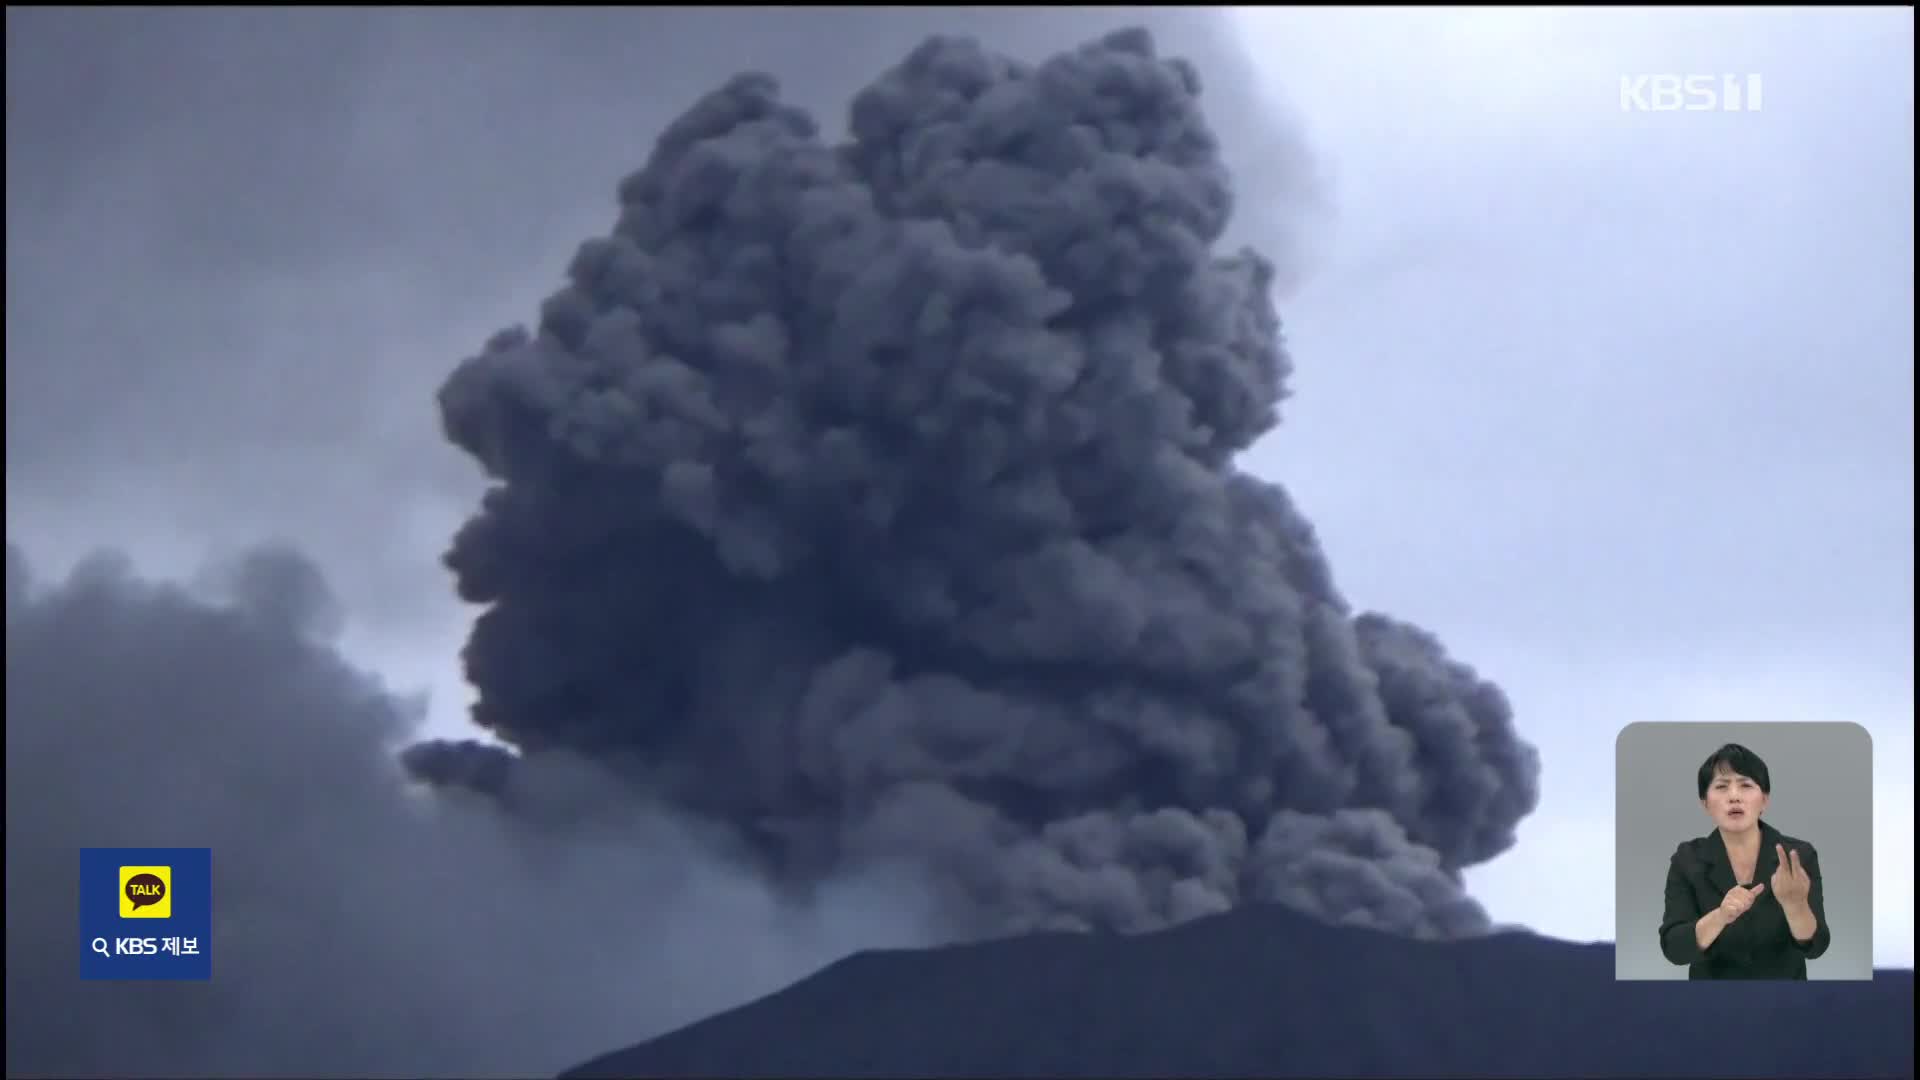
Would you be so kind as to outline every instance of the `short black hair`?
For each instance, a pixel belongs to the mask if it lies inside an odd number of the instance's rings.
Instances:
[[[1749,778],[1756,782],[1764,794],[1770,794],[1770,777],[1766,764],[1757,754],[1742,745],[1729,743],[1722,746],[1711,754],[1700,767],[1697,775],[1698,797],[1703,801],[1713,779],[1723,765],[1737,775]]]

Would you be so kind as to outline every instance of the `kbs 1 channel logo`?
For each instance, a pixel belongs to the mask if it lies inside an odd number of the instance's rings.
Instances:
[[[207,848],[88,848],[80,850],[79,915],[80,976],[91,980],[209,980],[212,974],[212,897],[211,850]]]

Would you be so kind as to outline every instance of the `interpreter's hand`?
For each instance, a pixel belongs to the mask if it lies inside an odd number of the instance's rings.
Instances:
[[[1767,885],[1760,885],[1750,889],[1737,885],[1724,896],[1719,909],[1729,924],[1750,909],[1758,896],[1767,889]]]
[[[1777,844],[1776,849],[1779,860],[1777,867],[1770,880],[1774,893],[1781,904],[1790,906],[1805,903],[1810,892],[1811,878],[1802,865],[1798,850],[1788,850]]]

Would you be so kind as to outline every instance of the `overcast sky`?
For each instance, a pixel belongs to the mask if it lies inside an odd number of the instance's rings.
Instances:
[[[1524,732],[1545,754],[1544,798],[1513,851],[1469,876],[1494,918],[1584,940],[1612,937],[1612,740],[1632,720],[1847,720],[1875,735],[1875,954],[1882,963],[1913,964],[1913,12],[1248,10],[1232,16],[1268,97],[1209,106],[1242,171],[1243,235],[1285,249],[1284,315],[1297,369],[1284,423],[1244,464],[1287,485],[1315,524],[1348,597],[1423,624],[1511,694]],[[733,71],[764,66],[822,115],[929,29],[1006,30],[994,46],[1031,55],[1099,32],[1107,15],[888,12],[833,16],[865,23],[822,62],[816,12],[8,11],[7,533],[51,573],[100,544],[126,549],[143,568],[174,575],[260,539],[290,538],[318,558],[346,602],[351,653],[399,686],[430,689],[436,729],[459,731],[466,699],[456,655],[468,622],[436,560],[481,490],[479,476],[440,438],[432,394],[451,366],[503,325],[531,319],[577,243],[611,224],[615,182],[640,162],[659,123]],[[1622,74],[1760,74],[1763,112],[1622,112]],[[1303,130],[1312,164],[1274,130]]]

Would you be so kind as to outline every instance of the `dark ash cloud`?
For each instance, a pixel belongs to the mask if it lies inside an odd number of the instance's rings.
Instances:
[[[1035,57],[1136,19],[1205,69],[1235,167],[1263,192],[1235,226],[1271,251],[1304,252],[1325,206],[1296,124],[1265,97],[1229,16],[1212,8],[651,7],[647,8],[11,8],[7,9],[7,512],[16,537],[48,567],[97,547],[131,547],[145,569],[177,574],[206,552],[238,552],[263,537],[292,537],[322,565],[353,616],[351,650],[386,673],[437,684],[435,724],[459,725],[457,649],[468,619],[434,560],[483,487],[472,463],[439,436],[432,397],[451,360],[553,287],[578,240],[603,221],[610,182],[632,170],[673,116],[735,72],[764,66],[837,130],[859,86],[934,32],[967,31]]]
[[[219,979],[201,988],[79,984],[72,979],[72,896],[61,887],[9,889],[8,1071],[37,1074],[532,1075],[756,994],[851,949],[1039,925],[1145,928],[1259,897],[1425,936],[1470,933],[1485,924],[1458,871],[1502,849],[1533,800],[1535,767],[1498,692],[1412,627],[1346,610],[1308,525],[1283,491],[1236,471],[1233,456],[1275,423],[1289,367],[1269,298],[1302,276],[1305,251],[1289,228],[1312,184],[1287,132],[1266,126],[1212,16],[1142,15],[1202,66],[1163,63],[1132,33],[1034,68],[942,39],[868,89],[823,136],[761,76],[736,78],[673,124],[622,193],[621,226],[584,247],[536,333],[508,332],[445,385],[446,431],[500,483],[449,556],[466,599],[486,603],[466,652],[483,722],[517,747],[419,743],[416,708],[345,664],[335,645],[345,613],[327,587],[393,554],[366,542],[445,487],[412,428],[390,422],[411,384],[325,333],[283,327],[341,362],[268,367],[227,332],[279,324],[278,310],[241,286],[255,243],[363,280],[365,239],[475,267],[551,223],[474,228],[632,151],[657,98],[737,67],[737,46],[779,62],[822,38],[812,10],[703,16],[668,8],[690,30],[667,76],[632,43],[667,40],[566,16],[473,15],[489,78],[442,84],[543,139],[539,172],[507,174],[433,144],[471,169],[341,231],[277,218],[272,198],[217,214],[249,155],[190,110],[171,122],[229,153],[212,188],[181,171],[124,199],[142,156],[94,153],[139,81],[106,64],[98,124],[57,122],[13,62],[35,21],[9,13],[9,217],[39,226],[38,244],[9,247],[9,306],[42,318],[9,342],[9,429],[9,487],[99,509],[132,491],[210,529],[296,524],[302,547],[340,550],[326,574],[286,551],[258,552],[182,588],[144,583],[113,559],[38,588],[8,546],[8,874],[11,882],[69,882],[78,845],[210,844],[220,851]],[[854,56],[920,39],[936,18],[999,28],[1028,49],[1091,33],[1114,14],[842,13]],[[259,128],[378,146],[446,130],[404,81],[374,81],[382,96],[416,104],[392,132],[312,86],[288,98],[328,100],[325,125]],[[388,79],[448,25],[404,13],[374,30],[325,22],[368,73]],[[94,220],[143,256],[101,267],[127,302],[102,310],[68,227]],[[805,59],[797,83],[827,101],[853,65]],[[202,231],[231,220],[229,265],[188,265]],[[1228,163],[1262,174],[1256,206],[1235,207]],[[579,124],[553,125],[547,79],[580,99]],[[336,159],[293,144],[287,186]],[[1196,83],[1236,137],[1223,148],[1197,112]],[[182,159],[216,158],[151,126],[127,121]],[[32,185],[12,179],[36,144],[52,167]],[[209,39],[176,25],[163,36],[188,57]],[[636,81],[615,98],[596,81],[595,63]],[[414,175],[372,154],[353,177]],[[36,117],[42,143],[18,146],[15,119]],[[1258,235],[1270,258],[1230,250],[1234,234]],[[173,397],[126,388],[162,372]],[[449,310],[405,291],[410,317]]]
[[[616,227],[582,246],[535,330],[502,331],[440,393],[446,433],[497,481],[448,554],[464,599],[486,605],[465,651],[479,722],[534,759],[559,747],[613,762],[679,807],[740,827],[785,879],[880,859],[920,859],[971,932],[1058,926],[1141,930],[1252,899],[1283,899],[1327,917],[1438,937],[1482,930],[1487,920],[1459,888],[1459,870],[1503,851],[1536,796],[1537,755],[1517,737],[1504,696],[1417,628],[1347,610],[1309,526],[1282,489],[1236,470],[1232,458],[1276,423],[1290,368],[1271,295],[1276,265],[1250,250],[1219,251],[1237,194],[1202,109],[1204,72],[1158,56],[1147,32],[1127,30],[1032,66],[955,37],[930,40],[852,99],[849,138],[833,141],[765,75],[739,75],[670,124],[644,167],[621,183]],[[442,778],[466,767],[426,747],[412,761]]]
[[[812,908],[779,898],[727,855],[724,840],[615,789],[597,767],[556,754],[517,771],[512,818],[472,797],[427,798],[401,775],[392,750],[415,731],[410,706],[340,660],[327,641],[334,612],[315,568],[287,550],[263,550],[212,575],[225,599],[135,579],[123,558],[95,557],[63,582],[30,586],[25,559],[9,544],[6,682],[7,1064],[9,1075],[518,1076],[550,1074],[593,1048],[664,1030],[770,990],[877,938],[898,945],[925,940],[906,886],[877,877],[833,883]],[[200,985],[79,982],[74,933],[76,849],[101,845],[214,847],[216,979]]]

